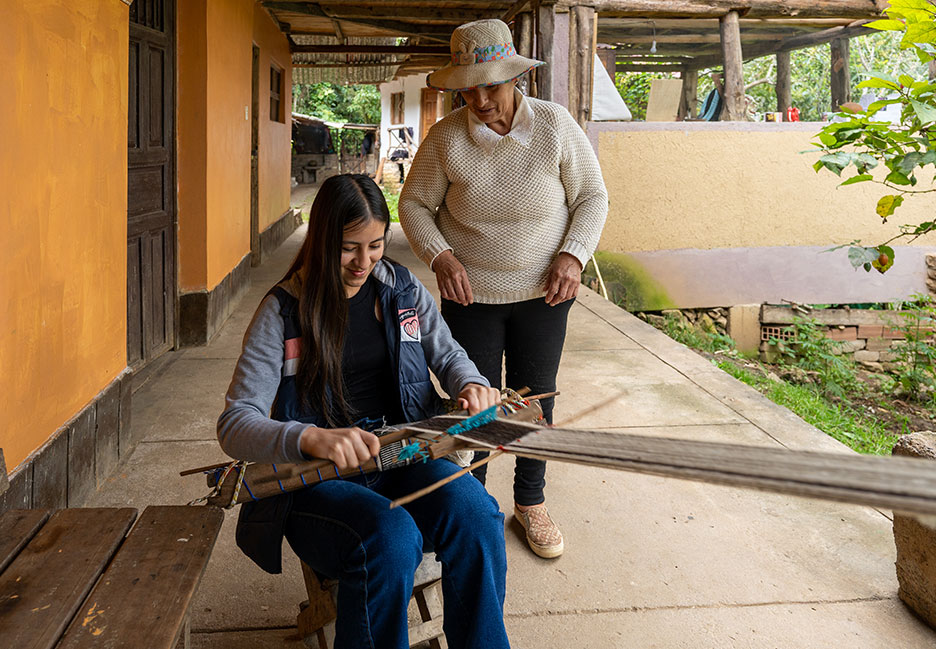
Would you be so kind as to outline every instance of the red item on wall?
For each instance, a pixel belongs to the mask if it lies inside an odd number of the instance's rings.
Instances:
[[[796,122],[800,121],[799,116],[799,112],[798,108],[792,106],[787,108],[786,115],[786,121],[791,122]]]

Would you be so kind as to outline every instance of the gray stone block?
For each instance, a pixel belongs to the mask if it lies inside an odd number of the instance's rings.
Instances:
[[[894,535],[897,552],[896,569],[899,587],[898,594],[901,600],[918,616],[931,627],[936,628],[936,530],[920,523],[916,518],[895,513],[893,523]],[[894,447],[893,454],[905,456],[936,460],[936,432],[917,432],[902,437]]]

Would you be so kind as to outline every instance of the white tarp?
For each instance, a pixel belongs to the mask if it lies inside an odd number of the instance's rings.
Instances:
[[[630,121],[632,117],[630,112],[609,74],[597,55],[595,55],[594,65],[593,94],[591,121]]]

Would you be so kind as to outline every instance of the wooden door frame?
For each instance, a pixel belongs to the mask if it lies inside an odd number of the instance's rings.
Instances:
[[[251,266],[258,266],[261,262],[261,246],[259,224],[259,150],[260,58],[260,48],[253,42],[252,59],[251,141],[250,215],[250,238]]]
[[[172,320],[168,325],[173,339],[167,351],[180,349],[180,299],[178,278],[179,258],[178,185],[177,159],[178,155],[177,137],[178,131],[178,10],[176,0],[166,0],[167,15],[171,23],[171,30],[167,32],[169,39],[169,45],[166,49],[168,61],[171,68],[168,75],[171,95],[166,107],[167,111],[171,116],[167,137],[167,144],[170,148],[168,159],[167,197],[169,216],[169,231],[171,240],[172,256],[168,285],[171,292],[169,299],[173,306]],[[124,363],[135,373],[147,367],[153,359],[147,361],[145,350],[143,356],[135,365],[131,367],[128,354]],[[129,262],[125,266],[125,288],[129,283]],[[125,341],[125,350],[128,343],[130,334],[128,325]],[[126,223],[129,219],[129,204],[124,216]],[[126,47],[130,48],[130,29],[128,29],[128,39]],[[129,159],[127,163],[129,169]]]

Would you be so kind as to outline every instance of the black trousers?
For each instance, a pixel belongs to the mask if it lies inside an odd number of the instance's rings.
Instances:
[[[514,389],[529,387],[533,394],[554,391],[566,331],[568,315],[573,299],[553,307],[548,306],[542,297],[531,300],[507,304],[472,304],[464,307],[453,301],[442,299],[441,312],[454,337],[464,348],[471,359],[493,387],[502,388],[502,371],[505,376],[507,386]],[[514,480],[514,498],[516,503],[523,506],[535,505],[544,502],[546,461],[517,457]],[[555,397],[541,400],[546,422],[551,423]],[[481,465],[473,474],[484,484],[486,477],[487,465]],[[487,453],[476,453],[476,459],[482,459]]]

